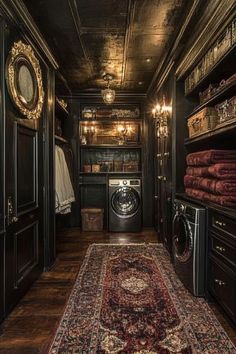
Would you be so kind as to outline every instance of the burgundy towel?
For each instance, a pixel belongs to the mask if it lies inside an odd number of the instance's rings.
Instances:
[[[219,179],[235,180],[236,178],[236,163],[218,163],[220,164],[216,164],[206,167],[208,166],[200,167],[188,167],[186,171],[187,175],[193,176],[204,177],[213,177]]]
[[[188,154],[186,159],[187,161],[187,165],[190,166],[207,166],[212,164],[229,162],[236,163],[236,150],[205,150],[207,151],[202,151]]]
[[[186,194],[191,197],[199,200],[204,201],[212,202],[218,204],[222,206],[229,207],[236,207],[236,196],[229,196],[216,195],[203,191],[190,188],[186,188]]]
[[[185,187],[189,188],[198,189],[211,193],[221,195],[231,195],[236,196],[236,180],[222,180],[206,178],[193,176],[186,175],[184,178],[184,183]]]

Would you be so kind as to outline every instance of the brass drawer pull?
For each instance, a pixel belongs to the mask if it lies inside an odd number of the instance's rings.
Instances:
[[[217,220],[215,220],[215,225],[217,225],[221,227],[225,227],[227,225],[225,223]]]
[[[217,245],[216,247],[215,245],[216,250],[223,253],[224,251],[225,253],[225,248]]]
[[[217,285],[221,286],[225,286],[226,284],[226,283],[218,279],[214,279],[214,281]]]

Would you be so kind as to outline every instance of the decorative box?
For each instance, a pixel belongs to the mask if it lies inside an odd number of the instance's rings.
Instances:
[[[91,171],[91,165],[83,165],[83,172],[88,173],[92,172]]]
[[[189,118],[187,123],[189,132],[189,138],[200,135],[215,128],[218,122],[218,117],[217,110],[213,107],[206,107],[200,111]]]
[[[93,173],[97,173],[100,172],[100,165],[98,164],[92,164],[92,171]]]
[[[202,92],[199,93],[200,103],[201,104],[205,102],[211,98],[215,93],[218,85],[216,85],[210,84],[208,88]]]
[[[235,96],[231,98],[231,99],[223,101],[223,102],[215,106],[216,109],[218,113],[219,118],[218,125],[222,124],[226,122],[230,123],[232,120],[236,119],[236,96]]]
[[[214,61],[215,63],[222,58],[225,53],[230,49],[231,45],[231,27],[229,27],[220,37],[217,41],[214,47]]]
[[[123,164],[123,171],[126,172],[137,172],[139,169],[139,165],[138,161],[130,161]]]
[[[234,21],[232,23],[232,47],[236,42],[236,19],[234,19]]]
[[[114,160],[113,163],[114,168],[114,172],[122,172],[123,170],[123,161],[118,161]]]

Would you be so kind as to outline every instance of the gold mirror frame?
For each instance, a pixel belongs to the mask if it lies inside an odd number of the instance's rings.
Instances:
[[[23,43],[22,41],[18,41],[20,42],[15,42],[8,56],[6,66],[6,78],[8,89],[10,95],[12,100],[21,113],[29,119],[38,119],[40,116],[42,111],[44,100],[44,93],[42,81],[42,74],[38,59],[37,59],[31,46]],[[31,76],[33,90],[32,97],[29,102],[24,98],[20,90],[19,83],[19,71],[22,66],[26,66]]]

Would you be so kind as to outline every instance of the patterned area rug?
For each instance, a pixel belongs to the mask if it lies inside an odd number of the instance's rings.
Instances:
[[[166,251],[161,245],[153,244],[107,245],[94,244],[90,246],[52,344],[49,353],[72,354],[117,354],[153,354],[182,353],[235,354],[236,350],[205,301],[201,299],[193,297],[182,285],[175,274]]]

